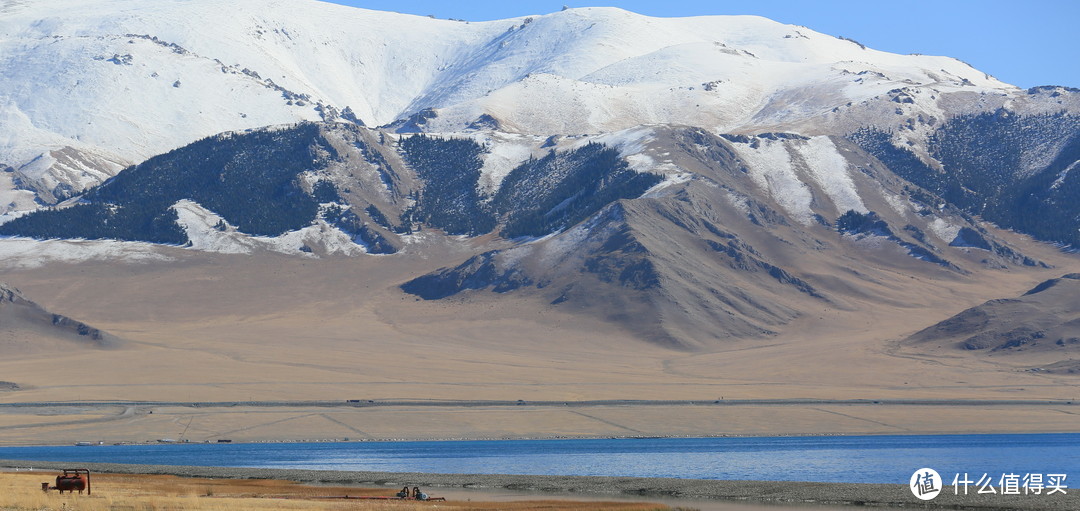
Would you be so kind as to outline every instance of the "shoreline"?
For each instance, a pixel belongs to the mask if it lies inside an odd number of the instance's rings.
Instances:
[[[922,431],[888,432],[859,432],[770,434],[666,435],[584,435],[580,436],[566,435],[540,436],[474,437],[450,437],[446,438],[428,437],[380,438],[375,439],[355,438],[293,439],[247,440],[220,442],[210,440],[202,441],[129,441],[98,443],[90,441],[87,446],[69,442],[57,443],[7,444],[0,441],[0,448],[77,447],[87,448],[130,445],[254,445],[277,444],[358,443],[433,442],[533,441],[584,440],[638,440],[661,439],[708,439],[731,438],[795,438],[818,437],[878,437],[895,436],[899,437],[922,436],[1020,435],[1045,435],[1078,434],[1078,431],[1034,431],[1000,432],[996,431],[946,432]]]
[[[606,497],[747,503],[774,505],[911,507],[938,509],[1062,511],[1080,509],[1080,490],[1063,495],[988,495],[982,494],[954,495],[946,489],[934,501],[924,502],[916,499],[905,484],[828,483],[772,481],[748,481],[592,476],[553,476],[415,473],[183,466],[0,460],[0,469],[62,470],[76,465],[94,472],[239,479],[277,479],[317,485],[344,485],[399,488],[405,485],[439,489],[532,492],[542,495],[580,496],[584,498]]]
[[[767,433],[756,434],[750,433],[717,434],[657,435],[601,435],[497,436],[433,437],[371,438],[326,438],[304,439],[230,440],[225,443],[211,440],[199,441],[163,441],[159,440],[106,442],[99,444],[94,441],[87,441],[90,445],[78,445],[72,442],[11,444],[0,442],[0,448],[45,447],[91,447],[133,445],[161,445],[192,444],[215,445],[347,443],[435,442],[527,441],[588,440],[637,440],[660,439],[765,438],[847,437],[926,436],[1018,435],[1045,435],[1078,434],[1080,431],[1057,431],[1035,430],[1013,431],[983,431],[951,432],[910,430],[894,432],[841,432],[785,433],[781,434]]]

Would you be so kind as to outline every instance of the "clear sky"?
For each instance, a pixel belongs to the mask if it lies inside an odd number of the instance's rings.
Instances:
[[[558,11],[563,7],[614,6],[650,16],[668,17],[723,14],[755,14],[785,23],[803,25],[822,33],[854,39],[871,48],[902,54],[917,53],[956,57],[1003,81],[1026,88],[1038,85],[1063,85],[1080,88],[1080,0],[1039,0],[1035,1],[999,0],[629,0],[622,1],[587,0],[323,0],[364,8],[478,21],[542,14]]]

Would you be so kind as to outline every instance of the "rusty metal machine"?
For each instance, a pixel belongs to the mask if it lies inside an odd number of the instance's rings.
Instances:
[[[42,490],[46,492],[52,489],[58,490],[62,495],[65,491],[72,493],[77,490],[81,494],[86,489],[87,495],[91,495],[90,472],[88,469],[63,469],[63,473],[57,476],[55,482],[55,486],[49,486],[48,482],[42,482]]]

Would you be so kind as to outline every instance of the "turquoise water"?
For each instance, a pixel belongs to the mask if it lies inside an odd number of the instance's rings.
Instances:
[[[710,479],[885,483],[907,484],[912,472],[923,467],[935,468],[949,484],[954,474],[988,475],[996,481],[1002,474],[1068,474],[1080,479],[1080,434],[1056,434],[863,436],[542,440],[232,444],[187,444],[74,447],[0,447],[0,459],[147,464],[441,473],[629,476]]]

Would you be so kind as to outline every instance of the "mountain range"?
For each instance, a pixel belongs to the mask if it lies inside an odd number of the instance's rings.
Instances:
[[[793,322],[829,308],[851,311],[906,300],[914,287],[897,279],[967,282],[994,278],[995,272],[1070,273],[1071,256],[1060,252],[1047,261],[1041,241],[1070,249],[1080,239],[1080,91],[1059,85],[1020,90],[950,57],[882,53],[856,42],[753,16],[652,18],[613,8],[570,9],[547,15],[477,23],[354,9],[313,1],[237,0],[222,17],[218,1],[63,0],[6,2],[0,8],[0,176],[1,243],[34,240],[107,240],[96,246],[143,255],[147,243],[220,253],[279,252],[303,259],[337,257],[441,257],[438,269],[406,275],[395,283],[404,294],[425,300],[466,299],[485,293],[510,294],[623,325],[639,337],[675,350],[708,351],[731,339],[781,337]],[[1075,355],[1076,343],[1065,343],[1055,355],[1063,361]]]

